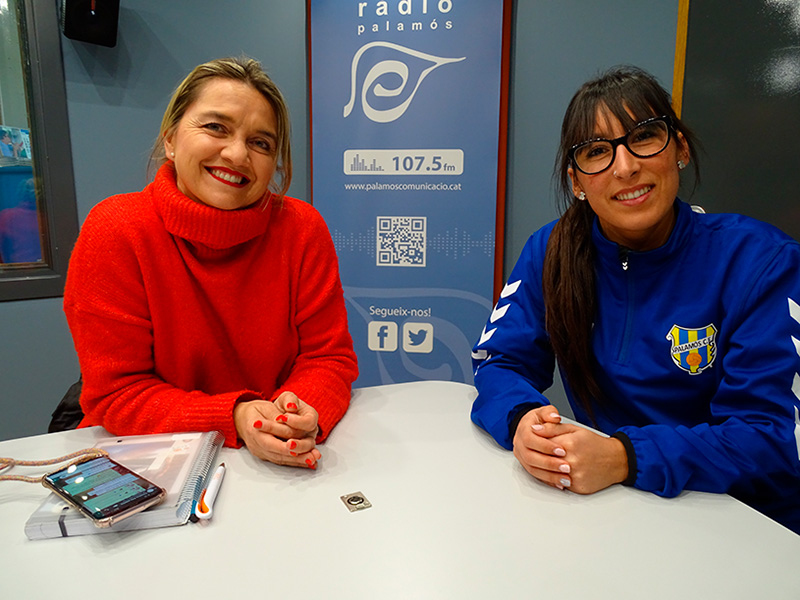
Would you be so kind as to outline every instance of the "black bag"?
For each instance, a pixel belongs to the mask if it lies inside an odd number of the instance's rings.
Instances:
[[[84,416],[80,406],[80,398],[82,386],[82,379],[79,379],[76,383],[72,384],[52,414],[52,418],[48,428],[48,433],[71,430],[76,428]]]

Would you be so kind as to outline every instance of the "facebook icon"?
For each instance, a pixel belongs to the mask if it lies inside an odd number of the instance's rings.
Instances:
[[[389,352],[396,351],[398,346],[398,330],[397,323],[389,321],[388,322],[380,321],[373,321],[368,324],[368,348],[373,351],[382,352]]]

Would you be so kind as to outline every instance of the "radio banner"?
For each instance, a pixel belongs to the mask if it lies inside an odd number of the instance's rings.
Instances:
[[[351,332],[359,362],[358,387],[427,379],[472,382],[470,353],[492,308],[494,283],[503,54],[504,0],[309,0],[312,138],[312,199],[327,222],[337,249]]]

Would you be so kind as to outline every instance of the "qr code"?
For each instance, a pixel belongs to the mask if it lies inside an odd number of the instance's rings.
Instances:
[[[377,266],[426,267],[426,217],[377,217]]]

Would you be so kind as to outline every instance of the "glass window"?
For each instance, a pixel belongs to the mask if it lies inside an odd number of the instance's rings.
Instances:
[[[56,3],[46,0],[0,0],[0,301],[61,295],[70,250],[77,235],[77,221],[68,128]],[[28,27],[35,22],[37,28]]]

